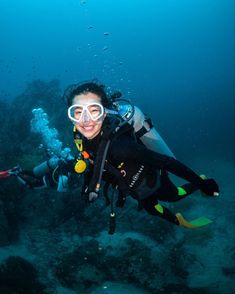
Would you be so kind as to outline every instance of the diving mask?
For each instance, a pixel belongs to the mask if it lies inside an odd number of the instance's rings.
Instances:
[[[73,122],[78,123],[90,120],[95,121],[99,120],[104,114],[104,110],[103,106],[99,103],[89,103],[91,104],[83,105],[79,104],[75,104],[69,107],[68,112],[68,116]]]

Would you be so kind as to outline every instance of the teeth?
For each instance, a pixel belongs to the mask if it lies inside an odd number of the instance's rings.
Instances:
[[[91,126],[87,126],[89,127],[83,127],[85,131],[90,131],[94,128]]]

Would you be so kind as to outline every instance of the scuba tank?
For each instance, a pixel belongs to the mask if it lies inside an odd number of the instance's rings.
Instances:
[[[62,178],[60,174],[57,181],[55,181],[54,176],[55,171],[57,170],[61,162],[61,160],[59,157],[55,156],[53,156],[53,157],[45,161],[33,168],[33,175],[38,178],[42,178],[44,185],[44,187],[46,187],[50,186],[49,182],[50,175],[52,175],[53,182],[57,184],[57,191],[60,192],[64,192],[67,185],[67,179]],[[64,184],[65,182],[65,186]]]
[[[50,172],[55,169],[58,165],[60,161],[60,159],[56,156],[53,157],[43,162],[37,166],[33,168],[33,174],[37,177],[44,176],[45,174]]]
[[[117,115],[123,120],[122,124],[128,123],[128,124],[132,125],[134,129],[135,135],[147,148],[151,150],[172,157],[176,158],[173,153],[160,135],[155,128],[150,118],[149,118],[137,107],[131,104],[128,100],[124,99],[120,99],[121,95],[119,91],[117,96],[115,92],[111,97],[112,99],[112,109],[107,110],[108,114],[112,114]]]
[[[68,176],[62,174],[60,175],[59,176],[57,188],[57,192],[67,192],[68,190]]]
[[[70,160],[73,160],[73,156],[69,153],[71,149],[67,150],[66,151],[66,147],[62,153],[61,152],[61,157],[55,156],[54,156],[38,165],[38,166],[34,167],[33,171],[33,175],[36,177],[42,177],[45,186],[51,185],[47,183],[55,183],[57,186],[57,191],[60,192],[65,192],[67,191],[69,186],[68,182],[69,180],[68,175],[66,175],[60,172],[60,168],[64,162],[66,162]],[[51,180],[48,179],[50,178]]]
[[[152,123],[150,118],[147,118],[144,114],[138,107],[134,106],[135,110],[135,112],[132,118],[129,123],[133,123],[133,126],[136,134],[144,145],[149,149],[156,152],[173,157],[175,157],[173,153],[160,135],[155,128]]]

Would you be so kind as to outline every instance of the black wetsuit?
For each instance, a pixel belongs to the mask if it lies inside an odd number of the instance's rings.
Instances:
[[[168,209],[159,204],[157,200],[171,202],[181,200],[196,190],[202,188],[203,180],[189,168],[174,158],[154,152],[139,144],[131,137],[129,133],[124,133],[115,137],[111,141],[106,158],[105,171],[103,174],[103,180],[119,187],[124,186],[125,193],[127,193],[139,201],[141,205],[149,214],[159,216],[166,219],[172,223],[179,224],[175,215]],[[91,140],[83,138],[84,149],[88,152],[94,161],[96,158],[98,148],[102,141],[102,133]],[[170,180],[168,176],[168,172],[188,181],[186,185],[179,187],[175,186]]]

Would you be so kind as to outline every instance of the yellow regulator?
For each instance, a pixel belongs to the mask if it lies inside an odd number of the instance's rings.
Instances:
[[[86,169],[87,165],[85,161],[81,159],[79,159],[78,161],[77,159],[76,165],[75,163],[74,169],[76,173],[83,173]]]

